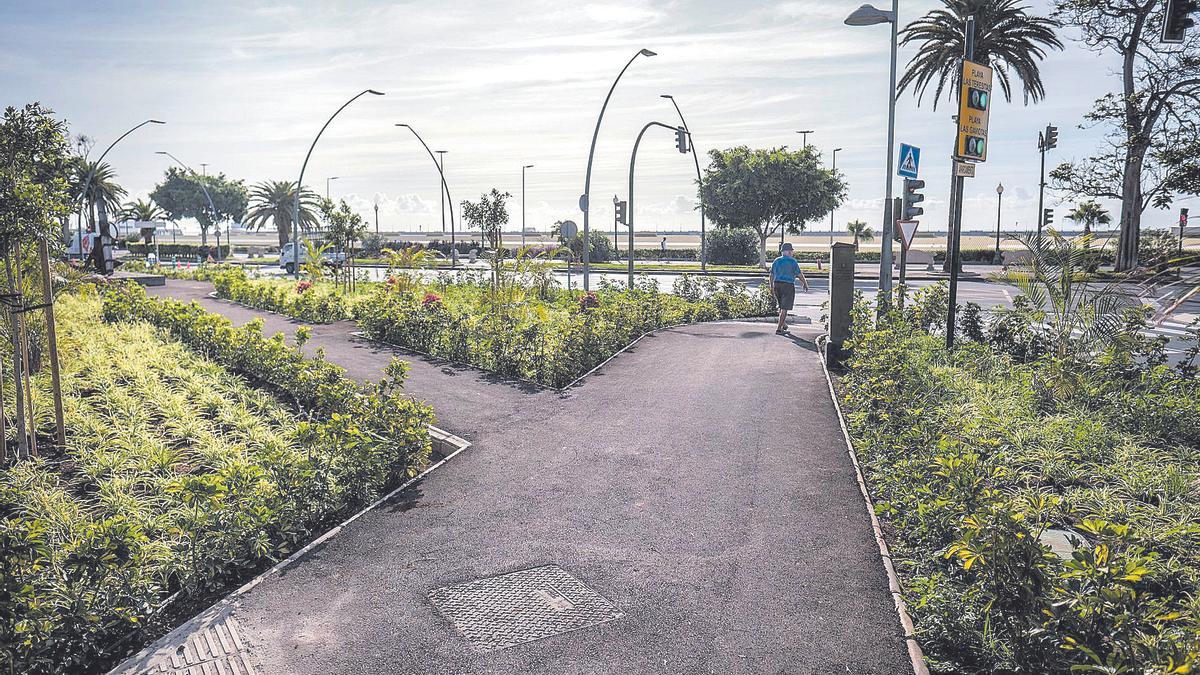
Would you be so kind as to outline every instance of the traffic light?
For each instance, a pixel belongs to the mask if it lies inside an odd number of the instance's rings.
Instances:
[[[1042,150],[1049,150],[1057,147],[1058,132],[1058,128],[1052,125],[1047,125],[1043,138]]]
[[[972,87],[968,87],[968,95],[967,104],[969,108],[981,111],[987,111],[990,95],[987,91]]]
[[[627,201],[615,201],[615,221],[623,225],[627,225]]]
[[[680,153],[685,154],[689,151],[688,134],[681,126],[676,129],[676,136],[677,148]]]
[[[964,144],[962,155],[965,158],[975,158],[982,159],[985,155],[985,139],[982,137],[968,135],[964,137],[963,145]]]
[[[1165,43],[1182,43],[1187,29],[1195,26],[1195,21],[1188,15],[1200,9],[1197,0],[1167,0],[1166,4],[1161,41]]]
[[[1050,208],[1045,208],[1043,211],[1043,216],[1042,227],[1049,227],[1053,224],[1054,218],[1054,209]]]
[[[924,188],[926,181],[915,179],[909,179],[905,178],[903,188],[903,201],[899,220],[909,221],[910,220],[916,220],[918,216],[923,215],[923,208],[916,205],[925,200],[924,195],[916,191]]]
[[[1189,208],[1181,208],[1179,218],[1179,225],[1181,229],[1186,228],[1189,217]]]

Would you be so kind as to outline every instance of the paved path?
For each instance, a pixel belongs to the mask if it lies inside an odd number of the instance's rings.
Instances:
[[[413,357],[409,392],[432,403],[441,426],[474,442],[467,451],[228,606],[216,632],[196,633],[191,643],[219,644],[218,636],[236,632],[257,673],[912,673],[871,529],[812,345],[776,335],[765,323],[723,322],[662,331],[645,339],[566,393],[516,386],[481,373]],[[558,565],[609,600],[623,616],[614,621],[497,651],[474,650],[430,604],[431,589],[548,564]],[[357,379],[376,379],[392,353],[351,337],[353,325],[314,326],[310,349],[319,347]],[[207,297],[207,284],[170,281],[158,294],[194,300],[239,322],[262,316],[270,331],[294,332],[295,323]]]

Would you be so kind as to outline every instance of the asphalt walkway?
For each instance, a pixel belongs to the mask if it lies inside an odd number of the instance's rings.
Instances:
[[[666,330],[651,335],[565,393],[502,381],[485,373],[396,352],[413,364],[407,391],[433,405],[441,426],[474,444],[391,502],[372,510],[297,562],[230,602],[215,629],[211,623],[192,629],[194,639],[174,652],[168,639],[123,672],[180,671],[204,656],[205,645],[244,647],[237,663],[262,675],[323,673],[912,673],[868,518],[813,346],[806,340],[777,336],[766,322],[719,322]],[[557,565],[611,603],[617,619],[500,650],[482,651],[459,633],[428,598],[433,589],[544,565]],[[352,323],[313,327],[309,350],[319,349],[359,380],[377,380],[393,352],[354,337]],[[194,300],[239,322],[262,317],[268,332],[294,333],[295,322],[207,297],[209,284],[171,281],[155,294]]]

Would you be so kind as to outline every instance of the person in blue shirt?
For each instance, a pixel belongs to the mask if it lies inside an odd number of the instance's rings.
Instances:
[[[781,250],[781,255],[774,260],[770,269],[770,280],[772,292],[778,304],[779,312],[776,334],[785,334],[789,328],[786,322],[788,312],[793,308],[795,295],[795,284],[798,277],[806,293],[809,289],[809,285],[798,263],[793,256],[793,245],[785,242]]]

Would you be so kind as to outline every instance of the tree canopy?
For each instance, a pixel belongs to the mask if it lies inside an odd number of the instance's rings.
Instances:
[[[155,187],[150,196],[166,213],[170,219],[193,218],[200,224],[203,245],[207,243],[207,233],[212,224],[231,220],[238,221],[244,217],[248,203],[248,194],[242,180],[228,180],[224,174],[204,176],[175,167],[171,167],[166,171],[164,180]],[[212,200],[212,209],[205,194],[205,188]]]
[[[7,107],[0,123],[0,244],[6,252],[9,246],[40,238],[58,241],[53,235],[72,209],[69,151],[64,122],[54,119],[52,111],[35,102],[21,108]]]
[[[710,151],[711,164],[706,169],[699,188],[699,195],[709,219],[720,227],[747,227],[755,231],[759,238],[759,264],[766,264],[766,240],[782,228],[791,233],[799,233],[807,223],[824,217],[843,202],[847,188],[844,182],[832,171],[822,166],[819,153],[812,147],[790,152],[786,147],[770,149],[751,149],[745,145],[728,149]]]

